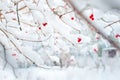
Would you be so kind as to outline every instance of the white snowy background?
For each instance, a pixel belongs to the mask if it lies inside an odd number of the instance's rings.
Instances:
[[[0,80],[120,80],[120,53],[118,49],[111,44],[98,33],[92,26],[88,25],[84,19],[80,16],[76,12],[69,3],[65,0],[0,0]],[[120,0],[70,0],[82,14],[84,14],[86,18],[98,28],[106,35],[112,40],[120,47],[120,14],[119,16],[120,10]]]

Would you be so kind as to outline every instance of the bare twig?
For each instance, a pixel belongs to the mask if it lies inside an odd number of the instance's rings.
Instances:
[[[6,67],[8,63],[11,67],[13,72],[13,73],[17,79],[17,76],[15,72],[15,69],[12,64],[9,63],[7,59],[6,53],[6,49],[4,43],[3,45],[1,41],[0,44],[2,45],[3,49],[4,53],[3,51],[5,63],[3,69],[3,71]]]
[[[116,21],[111,23],[104,27],[105,28],[106,28],[116,23],[120,22],[120,20],[118,20]]]
[[[18,4],[20,3],[16,3],[16,8],[17,16],[18,24],[20,25],[20,20],[18,10]],[[22,30],[21,27],[20,28],[20,30]]]

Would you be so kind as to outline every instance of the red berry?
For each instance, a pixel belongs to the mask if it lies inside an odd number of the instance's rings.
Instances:
[[[97,52],[97,50],[98,49],[94,48],[94,51]]]
[[[12,56],[16,56],[15,52],[13,55],[12,53]]]
[[[83,40],[81,38],[78,38],[77,42],[79,43]]]
[[[93,21],[94,19],[94,15],[92,14],[88,17]]]
[[[41,27],[37,28],[40,30],[41,30]]]
[[[45,26],[47,25],[47,24],[46,22],[41,25]]]
[[[71,17],[71,20],[74,20],[74,17]]]
[[[115,36],[116,38],[120,38],[120,34],[116,34]]]
[[[92,22],[94,19],[95,18],[91,18]]]

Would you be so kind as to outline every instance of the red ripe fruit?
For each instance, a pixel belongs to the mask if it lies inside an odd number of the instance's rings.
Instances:
[[[92,22],[94,19],[95,18],[91,18]]]
[[[71,17],[71,20],[74,20],[74,17]]]
[[[47,24],[46,22],[41,25],[45,26],[47,25]]]
[[[16,54],[12,54],[12,56],[16,56]]]
[[[94,51],[97,52],[97,50],[98,49],[94,48]]]
[[[120,38],[120,34],[116,34],[115,36],[116,38]]]
[[[88,17],[93,21],[94,19],[94,15],[92,14]]]
[[[79,43],[83,40],[80,38],[78,38],[77,41]]]
[[[37,28],[40,30],[41,30],[41,27]]]

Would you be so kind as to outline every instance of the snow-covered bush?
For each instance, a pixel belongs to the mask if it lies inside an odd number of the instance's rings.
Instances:
[[[53,67],[51,66],[65,67],[74,66],[78,67],[93,66],[91,67],[97,66],[103,64],[102,66],[107,64],[107,62],[110,63],[109,62],[109,58],[111,59],[112,58],[117,59],[115,58],[119,56],[120,42],[120,25],[119,21],[120,22],[118,14],[118,10],[120,6],[116,5],[112,5],[117,3],[117,2],[112,3],[113,0],[109,1],[110,3],[106,4],[107,0],[54,0],[0,0],[0,55],[1,59],[0,60],[4,62],[0,66],[7,69],[7,65],[9,65],[13,68],[27,68],[33,66],[44,68]],[[106,57],[108,57],[108,61],[107,61],[106,61],[105,56],[106,52],[109,56]],[[115,0],[119,3],[119,0]],[[101,3],[99,4],[98,5],[98,1]],[[111,65],[108,64],[110,67]]]

